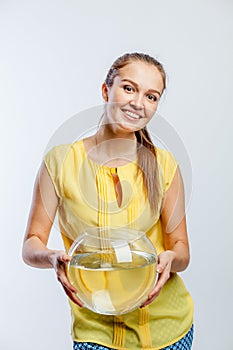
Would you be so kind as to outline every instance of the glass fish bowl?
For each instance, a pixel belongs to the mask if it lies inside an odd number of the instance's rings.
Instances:
[[[144,232],[123,228],[98,228],[88,228],[74,241],[68,253],[72,258],[67,267],[67,274],[70,281],[77,290],[77,296],[84,306],[96,313],[108,315],[119,315],[127,313],[139,307],[142,303],[146,301],[157,280],[157,274],[156,270],[158,260],[156,250],[149,239]]]

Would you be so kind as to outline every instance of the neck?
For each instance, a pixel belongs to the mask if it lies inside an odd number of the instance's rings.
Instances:
[[[125,132],[119,132],[119,130],[115,130],[113,125],[109,124],[102,124],[96,134],[96,136],[98,140],[99,143],[104,141],[116,139],[123,139],[127,140],[136,141],[136,137],[134,132],[133,131]]]
[[[114,167],[120,166],[135,160],[137,152],[137,146],[136,137],[134,133],[120,134],[116,134],[110,130],[106,128],[106,124],[103,128],[103,125],[92,138],[94,142],[92,151],[90,156],[94,159],[99,163],[107,165]]]

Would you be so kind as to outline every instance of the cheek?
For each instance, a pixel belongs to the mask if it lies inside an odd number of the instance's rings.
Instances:
[[[158,103],[155,104],[147,103],[146,107],[145,105],[147,117],[151,119],[155,113],[157,109],[158,105]]]
[[[113,116],[117,113],[119,109],[118,107],[118,103],[113,103],[117,101],[108,101],[108,103],[106,105],[105,110],[107,114],[108,118],[114,117]]]
[[[121,90],[123,89],[116,89],[112,90],[109,94],[109,98],[108,102],[116,102],[121,103],[129,100],[129,96],[125,93]]]

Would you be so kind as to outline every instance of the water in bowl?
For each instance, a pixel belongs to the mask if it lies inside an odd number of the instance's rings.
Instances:
[[[117,259],[115,252],[111,250],[103,252],[94,252],[80,253],[73,256],[68,268],[68,278],[77,290],[77,295],[81,302],[92,311],[102,314],[109,315],[120,315],[131,311],[137,308],[146,300],[149,293],[152,289],[155,282],[157,260],[155,255],[147,252],[137,251],[131,251],[131,258],[126,261],[121,261],[121,259]]]

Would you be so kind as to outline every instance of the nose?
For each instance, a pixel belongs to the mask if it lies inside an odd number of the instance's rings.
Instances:
[[[144,108],[143,99],[143,95],[138,93],[139,94],[134,94],[132,100],[130,101],[130,105],[136,110],[142,110]]]

